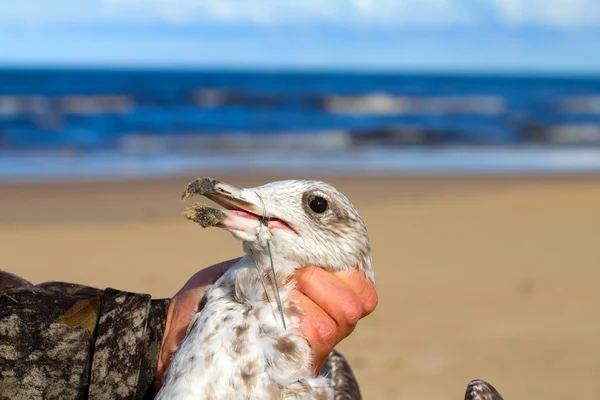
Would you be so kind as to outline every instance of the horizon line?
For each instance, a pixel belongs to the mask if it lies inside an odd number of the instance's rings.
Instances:
[[[539,68],[503,68],[419,67],[392,67],[328,66],[302,66],[282,65],[278,66],[256,65],[248,65],[238,66],[211,64],[183,65],[176,65],[149,63],[133,63],[129,64],[113,63],[50,63],[0,63],[0,72],[24,70],[23,71],[61,70],[66,71],[89,71],[98,72],[102,71],[145,72],[162,72],[215,73],[222,73],[241,74],[245,73],[262,74],[314,74],[325,73],[335,75],[404,75],[425,76],[434,75],[441,76],[514,77],[543,78],[553,78],[600,79],[600,70],[561,69]]]

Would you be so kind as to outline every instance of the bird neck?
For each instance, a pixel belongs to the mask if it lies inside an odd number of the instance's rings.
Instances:
[[[245,247],[245,256],[223,275],[211,288],[211,295],[213,299],[220,298],[226,298],[233,299],[238,302],[253,305],[265,302],[270,302],[276,299],[274,288],[289,282],[290,278],[298,268],[298,266],[272,252],[273,258],[271,265],[271,258],[268,253]],[[275,280],[272,274],[275,270]]]
[[[280,249],[274,248],[269,245],[265,248],[260,248],[260,249],[248,247],[246,250],[246,257],[248,257],[250,262],[272,280],[273,269],[274,270],[277,282],[280,284],[288,280],[301,266],[296,262],[284,256],[284,252],[278,251]]]

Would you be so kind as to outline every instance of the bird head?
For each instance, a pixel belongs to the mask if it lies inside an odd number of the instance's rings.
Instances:
[[[323,182],[310,180],[290,180],[274,182],[254,188],[242,189],[211,178],[200,178],[188,185],[181,198],[186,199],[195,195],[203,195],[221,206],[223,210],[196,203],[186,209],[185,216],[205,227],[216,226],[231,232],[234,237],[244,241],[244,247],[265,253],[268,244],[274,253],[299,266],[320,266],[335,270],[345,270],[356,268],[363,270],[372,281],[373,274],[368,233],[365,224],[356,209],[344,195],[333,187]]]

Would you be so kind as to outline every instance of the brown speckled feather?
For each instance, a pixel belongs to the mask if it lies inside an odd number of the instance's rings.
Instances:
[[[492,385],[482,380],[476,379],[478,380],[473,380],[468,384],[465,395],[465,400],[503,400],[502,396],[499,393]]]
[[[334,400],[361,400],[362,398],[357,381],[347,361],[340,353],[335,350],[333,350],[321,369],[320,374],[328,377],[334,392]]]

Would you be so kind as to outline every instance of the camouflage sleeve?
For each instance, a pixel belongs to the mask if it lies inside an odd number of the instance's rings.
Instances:
[[[111,289],[101,290],[73,284],[53,282],[35,285],[8,273],[0,271],[0,399],[144,399],[153,397],[153,385],[169,300],[151,300],[149,295],[124,292]]]

